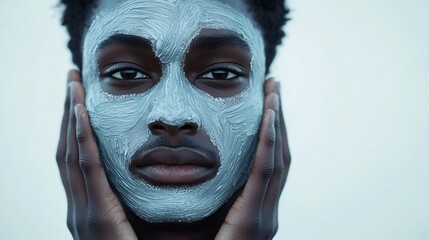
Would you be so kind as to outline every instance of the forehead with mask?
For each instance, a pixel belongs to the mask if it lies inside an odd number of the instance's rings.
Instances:
[[[83,51],[83,79],[86,92],[86,103],[108,178],[124,204],[138,216],[149,222],[188,222],[200,220],[210,215],[220,208],[247,180],[253,162],[263,103],[263,82],[265,78],[265,59],[262,35],[249,18],[227,4],[218,1],[196,0],[189,1],[171,0],[129,0],[116,4],[94,17],[85,36]],[[153,148],[170,144],[169,140],[156,135],[166,126],[179,128],[183,126],[192,126],[194,133],[190,134],[180,144],[195,149],[203,156],[213,163],[214,173],[199,183],[177,184],[164,184],[139,176],[139,169],[136,164],[145,165],[143,156]],[[208,34],[221,36],[226,33],[242,41],[249,53],[249,71],[245,77],[238,78],[232,72],[218,71],[204,72],[198,77],[193,77],[186,73],[200,63],[190,60],[194,45],[198,45],[200,39]],[[99,61],[106,43],[120,36],[127,36],[142,39],[148,43],[151,53],[159,61],[160,75],[152,79],[144,74],[136,71],[115,72],[115,63],[106,67],[116,79],[113,84],[103,77],[104,66]],[[146,80],[150,83],[146,88],[134,87],[132,91],[115,91],[115,86],[123,84],[120,78],[127,74]],[[242,86],[231,92],[224,93],[217,87],[223,84]],[[206,136],[211,147],[192,139],[194,135]],[[196,58],[205,59],[215,58],[223,61],[221,57],[215,57],[198,53]],[[146,174],[156,179],[157,175],[153,172]],[[222,76],[223,80],[215,80],[215,76]],[[246,84],[237,84],[238,79]]]

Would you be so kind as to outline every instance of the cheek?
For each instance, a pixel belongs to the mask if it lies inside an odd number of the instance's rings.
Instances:
[[[128,97],[122,97],[113,96],[102,93],[99,95],[88,95],[87,100],[87,105],[92,127],[98,140],[100,149],[104,152],[106,161],[119,161],[123,162],[131,157],[134,151],[141,147],[148,137],[149,133],[145,117],[148,113],[149,106],[143,103],[148,101],[142,96],[132,98]]]
[[[98,95],[93,95],[87,98],[87,103],[88,109],[91,119],[91,123],[95,131],[107,137],[119,136],[131,130],[139,121],[144,115],[148,107],[143,104],[145,99],[129,99],[112,96],[102,93]]]
[[[215,145],[219,150],[222,161],[237,161],[234,157],[246,152],[248,152],[247,147],[252,143],[250,143],[257,135],[260,124],[261,114],[262,116],[263,95],[256,90],[247,93],[247,95],[238,100],[227,103],[217,104],[207,101],[207,105],[201,109],[206,109],[202,115],[209,116],[203,118],[203,127],[207,132]]]
[[[129,148],[126,138],[122,137],[106,137],[102,135],[98,134],[97,136],[98,144],[102,161],[108,173],[109,177],[116,175],[116,174],[111,175],[113,172],[120,173],[126,172],[127,167],[126,154]]]

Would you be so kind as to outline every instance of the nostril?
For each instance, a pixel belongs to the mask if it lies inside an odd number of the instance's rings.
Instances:
[[[165,127],[161,125],[157,124],[155,124],[151,127],[155,130],[161,131],[165,130]]]
[[[196,134],[198,129],[198,125],[194,123],[186,123],[180,126],[176,126],[167,124],[161,121],[155,121],[157,122],[153,122],[148,125],[150,132],[155,135],[159,135],[166,134],[170,135],[183,134],[192,135]]]
[[[181,126],[180,129],[181,130],[191,130],[194,128],[192,126],[188,125],[183,125],[185,126]]]
[[[150,124],[149,125],[149,130],[154,134],[162,134],[160,133],[167,131],[166,126],[159,122],[155,122]]]
[[[198,128],[198,126],[194,123],[185,123],[185,124],[180,127],[179,126],[179,131],[180,131],[184,133],[191,134],[195,134],[197,132]]]

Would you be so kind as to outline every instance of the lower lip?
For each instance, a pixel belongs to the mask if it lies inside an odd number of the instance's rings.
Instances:
[[[141,178],[152,184],[157,185],[189,185],[198,184],[208,180],[213,176],[212,169],[200,166],[192,165],[151,165],[143,167],[137,167],[134,172]]]

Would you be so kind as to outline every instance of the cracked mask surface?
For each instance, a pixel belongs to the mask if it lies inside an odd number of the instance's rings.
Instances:
[[[246,182],[253,162],[263,105],[263,83],[265,75],[265,59],[262,35],[249,19],[231,7],[217,1],[197,0],[180,1],[154,0],[127,0],[96,16],[91,24],[84,41],[83,58],[83,76],[86,93],[86,105],[90,115],[91,123],[98,140],[98,144],[107,176],[110,182],[116,189],[120,198],[136,215],[149,222],[189,222],[203,219],[216,211]],[[201,184],[189,186],[154,186],[132,175],[129,170],[130,159],[137,150],[145,144],[151,134],[147,125],[157,120],[172,125],[180,125],[186,122],[194,122],[206,133],[219,151],[220,165],[216,176]],[[238,95],[226,98],[216,98],[197,88],[185,78],[183,63],[189,45],[202,29],[223,29],[235,32],[247,43],[251,51],[251,70],[249,87]],[[114,34],[123,34],[139,36],[151,40],[155,54],[162,64],[163,73],[159,82],[149,90],[141,94],[111,95],[102,90],[97,62],[99,44]]]

